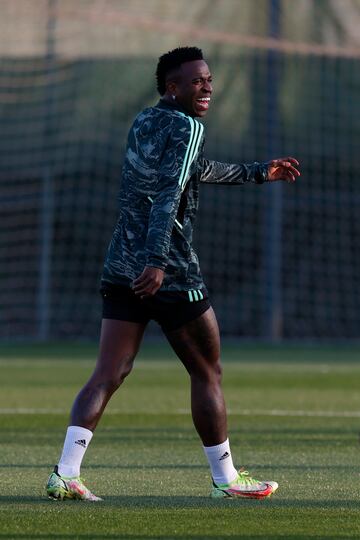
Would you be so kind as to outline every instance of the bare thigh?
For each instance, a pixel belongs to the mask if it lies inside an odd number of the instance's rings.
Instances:
[[[177,355],[183,363],[189,374],[201,374],[205,375],[213,370],[217,371],[219,369],[220,353],[220,340],[218,324],[213,310],[211,307],[196,319],[173,331],[166,333],[166,337]]]
[[[110,378],[116,382],[130,371],[133,361],[139,349],[146,326],[147,324],[109,319],[102,319],[98,360],[95,368],[94,375],[97,378],[106,379]]]

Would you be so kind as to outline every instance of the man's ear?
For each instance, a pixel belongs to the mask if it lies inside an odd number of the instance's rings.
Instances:
[[[177,86],[175,82],[173,81],[169,81],[167,82],[166,83],[166,87],[167,93],[171,94],[176,96]]]

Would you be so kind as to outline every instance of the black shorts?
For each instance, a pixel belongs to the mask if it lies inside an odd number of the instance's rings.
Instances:
[[[137,297],[131,288],[127,286],[109,284],[103,284],[100,290],[103,298],[103,308],[102,317],[105,319],[112,319],[142,323],[147,323],[151,320],[155,320],[165,332],[174,330],[195,319],[205,312],[210,306],[210,302],[208,298],[206,289],[188,291],[166,292],[158,292],[152,297],[141,299]]]

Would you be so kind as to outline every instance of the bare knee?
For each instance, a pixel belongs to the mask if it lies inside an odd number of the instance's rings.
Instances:
[[[132,370],[134,362],[134,356],[128,356],[123,359],[120,366],[118,368],[112,375],[112,380],[115,387],[116,388],[117,388],[122,384],[125,379],[130,373]]]
[[[204,383],[217,385],[221,385],[222,379],[222,365],[219,357],[210,361],[196,362],[190,372],[190,375],[193,380],[198,380]]]
[[[220,385],[222,381],[222,379],[223,370],[222,365],[220,359],[218,359],[218,362],[217,360],[214,370],[215,368],[215,375],[217,378]]]
[[[102,362],[96,368],[89,382],[90,386],[96,386],[101,385],[107,392],[111,394],[117,390],[132,370],[135,356],[133,355],[128,355],[116,362],[110,359],[112,361],[107,362],[102,359]]]

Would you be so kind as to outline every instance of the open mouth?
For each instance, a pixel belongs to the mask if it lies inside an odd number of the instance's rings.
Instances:
[[[200,98],[196,99],[197,107],[200,110],[206,111],[209,107],[211,97],[204,97],[202,98]]]

